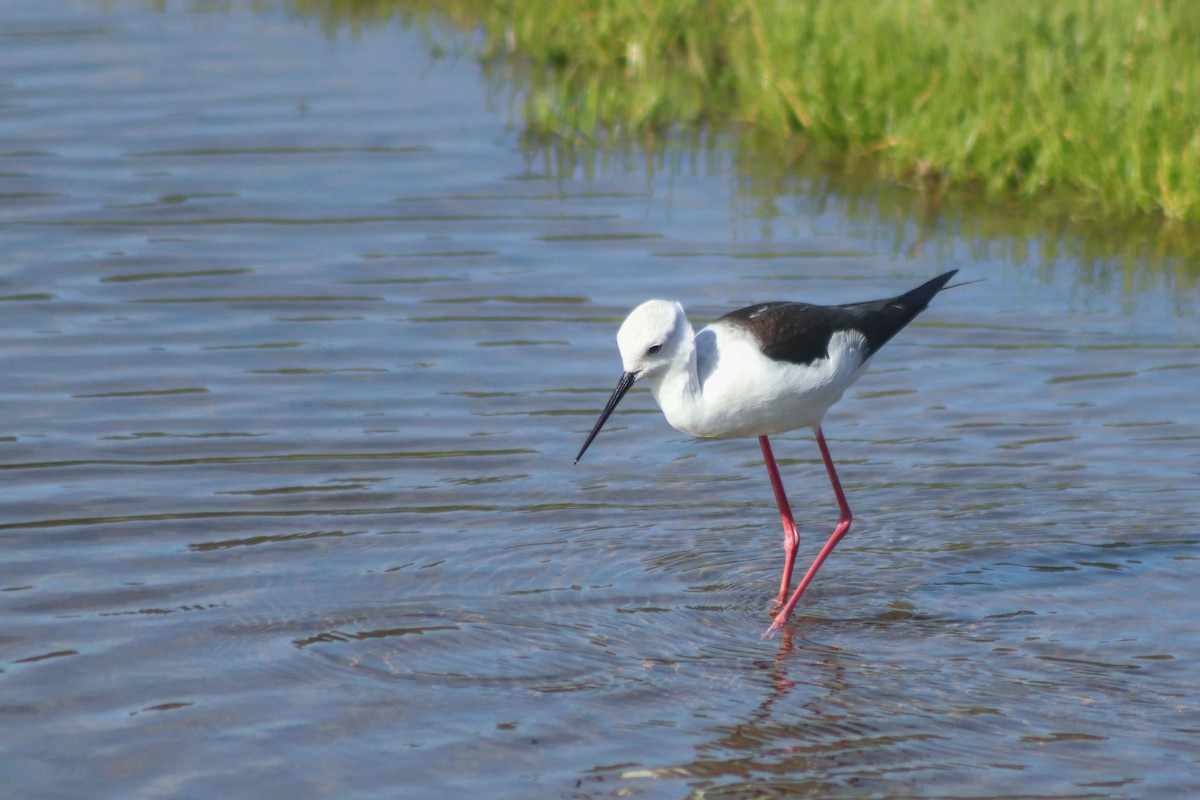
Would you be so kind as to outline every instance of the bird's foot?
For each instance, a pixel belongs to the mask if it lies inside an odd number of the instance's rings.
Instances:
[[[786,617],[781,615],[777,615],[772,622],[768,629],[761,636],[762,639],[768,639],[773,638],[776,632],[782,628],[783,624],[786,620]]]

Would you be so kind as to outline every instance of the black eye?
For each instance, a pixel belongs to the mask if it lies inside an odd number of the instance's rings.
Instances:
[[[647,349],[647,354],[652,355],[656,354],[661,350],[662,346],[661,344],[657,344],[652,346]]]

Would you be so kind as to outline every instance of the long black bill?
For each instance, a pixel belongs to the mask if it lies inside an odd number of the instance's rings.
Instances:
[[[619,383],[608,401],[597,422],[578,454],[574,462],[576,465],[584,454],[620,401],[632,386],[636,379],[637,373],[626,372],[622,374]]]

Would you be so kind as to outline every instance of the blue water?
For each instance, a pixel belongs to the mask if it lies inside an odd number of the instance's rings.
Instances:
[[[521,141],[518,107],[448,31],[391,24],[348,33],[273,9],[0,1],[0,718],[0,772],[5,797],[469,797],[514,798],[1000,797],[1179,798],[1200,789],[1194,586],[1199,550],[1197,264],[1124,235],[951,207],[923,211],[912,192],[749,158],[731,133],[646,153],[575,155]],[[949,268],[984,282],[949,291],[893,342],[825,422],[856,521],[781,637],[761,640],[783,556],[778,516],[755,441],[696,442],[668,427],[644,389],[632,392],[578,467],[570,463],[621,372],[612,336],[627,310],[651,295],[679,299],[699,321],[755,300],[856,301],[894,294]],[[805,565],[836,521],[836,507],[811,436],[801,431],[774,443],[802,533]]]

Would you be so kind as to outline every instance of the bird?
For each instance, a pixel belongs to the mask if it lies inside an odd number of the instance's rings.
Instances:
[[[863,374],[879,350],[920,313],[959,270],[950,270],[895,298],[835,305],[782,301],[755,304],[730,312],[695,333],[680,302],[652,298],[635,307],[617,331],[617,342],[624,372],[574,461],[577,465],[623,397],[638,380],[645,381],[670,426],[697,438],[758,438],[783,525],[785,557],[780,589],[770,613],[773,622],[763,635],[768,638],[783,626],[823,563],[850,528],[852,517],[821,427],[826,413]],[[812,428],[840,510],[838,523],[793,592],[790,586],[800,539],[768,437],[804,428]]]

